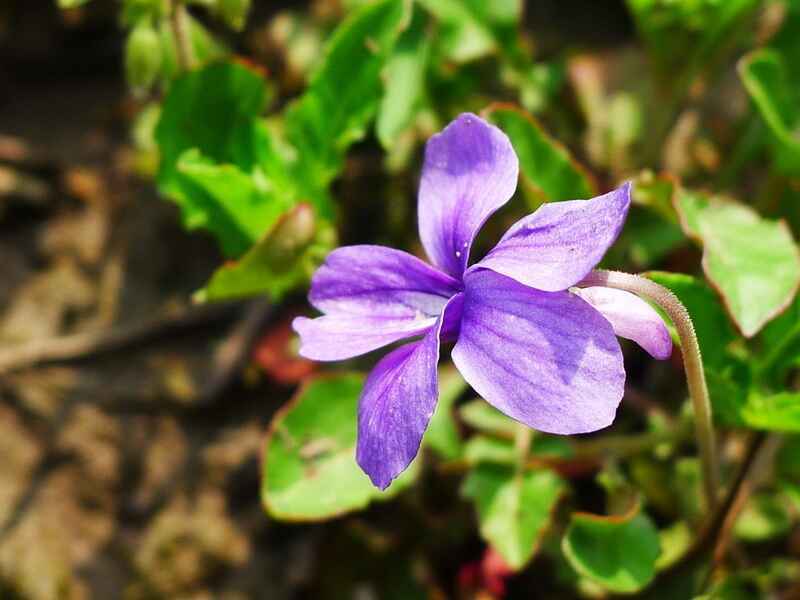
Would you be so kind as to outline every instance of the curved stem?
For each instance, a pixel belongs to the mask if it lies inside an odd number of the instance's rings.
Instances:
[[[694,409],[696,434],[702,466],[705,494],[709,512],[714,511],[717,503],[718,473],[715,439],[709,397],[700,350],[692,321],[688,312],[678,298],[668,289],[652,281],[636,275],[615,271],[595,270],[579,283],[580,287],[602,286],[624,290],[645,298],[655,303],[666,312],[676,328],[680,342],[690,398]]]
[[[191,40],[189,36],[186,9],[180,0],[172,0],[171,4],[170,19],[170,24],[174,38],[177,64],[180,72],[184,72],[192,68],[193,61]]]

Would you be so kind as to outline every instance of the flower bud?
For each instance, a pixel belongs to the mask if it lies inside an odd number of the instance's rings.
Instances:
[[[240,30],[244,28],[246,20],[251,4],[251,0],[216,0],[216,10],[220,17],[231,27],[236,30]]]
[[[133,29],[127,38],[125,62],[127,81],[136,93],[144,92],[153,85],[160,72],[162,61],[162,49],[159,36],[150,23],[142,22]]]

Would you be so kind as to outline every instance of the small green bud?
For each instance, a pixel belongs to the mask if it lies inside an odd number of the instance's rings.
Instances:
[[[127,79],[129,84],[136,94],[145,91],[151,87],[160,73],[162,62],[162,48],[159,35],[149,22],[141,22],[130,33],[127,40],[125,62]]]
[[[58,7],[63,10],[76,8],[89,1],[87,0],[57,0]]]
[[[263,255],[267,263],[279,273],[291,267],[313,241],[317,230],[317,220],[313,209],[308,203],[301,203],[285,213],[274,226],[262,248]]]
[[[153,21],[157,21],[166,17],[169,13],[169,4],[168,0],[124,0],[122,8],[121,16],[123,24],[130,26],[134,26],[146,19]]]
[[[251,0],[216,0],[216,11],[220,18],[226,22],[231,27],[236,30],[243,30],[251,5]]]

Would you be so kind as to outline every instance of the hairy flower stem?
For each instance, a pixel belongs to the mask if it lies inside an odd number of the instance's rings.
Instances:
[[[580,287],[602,286],[627,291],[652,301],[666,312],[676,328],[679,337],[690,397],[694,407],[696,436],[702,465],[705,494],[709,513],[715,510],[717,502],[717,494],[719,489],[715,439],[709,397],[700,350],[692,321],[687,310],[675,295],[668,289],[652,281],[636,275],[615,271],[595,270],[579,283]]]

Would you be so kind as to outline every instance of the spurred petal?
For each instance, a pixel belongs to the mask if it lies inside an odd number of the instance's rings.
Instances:
[[[635,341],[653,357],[662,360],[670,357],[672,350],[672,340],[664,321],[654,308],[637,296],[627,291],[598,286],[579,289],[575,292],[600,312],[610,323],[618,336]]]
[[[518,159],[507,136],[501,131],[473,114],[464,113],[427,142],[418,201],[418,216],[421,241],[429,257],[434,264],[456,278],[460,278],[466,266],[472,242],[477,232],[488,217],[511,198],[516,188],[518,175]]]
[[[598,430],[611,424],[623,394],[625,375],[620,347],[610,323],[584,300],[569,292],[542,292],[525,286],[511,279],[488,270],[470,270],[465,277],[464,305],[459,338],[452,352],[453,361],[468,383],[487,401],[509,416],[533,428],[550,433],[573,434]]]
[[[362,315],[333,314],[314,318],[296,317],[291,325],[300,337],[301,345],[298,354],[311,360],[324,361],[334,361],[347,359],[367,353],[397,341],[425,333],[436,323],[436,317],[423,316],[417,319],[405,317],[370,317]]]
[[[438,396],[437,364],[440,344],[439,335],[444,314],[421,341],[405,345],[386,355],[371,372],[366,382],[360,399],[358,421],[357,462],[377,487],[384,489],[406,468],[417,454],[423,434],[434,411]]]
[[[382,246],[360,245],[339,248],[330,253],[323,264],[314,275],[309,296],[310,303],[325,314],[365,315],[372,318],[377,317],[407,318],[417,320],[426,316],[438,316],[449,298],[460,290],[460,285],[457,281],[410,254]]]
[[[485,258],[471,268],[486,268],[511,277],[524,284],[545,291],[562,291],[579,282],[593,269],[616,239],[626,218],[630,202],[630,182],[609,193],[586,201],[578,200],[545,204],[532,214],[515,223]]]

